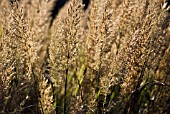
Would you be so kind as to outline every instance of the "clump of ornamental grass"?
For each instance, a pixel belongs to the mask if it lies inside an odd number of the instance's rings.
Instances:
[[[64,18],[57,17],[56,22],[55,24],[54,22],[54,26],[52,29],[52,37],[49,49],[49,63],[51,68],[50,69],[50,74],[53,79],[54,86],[54,104],[56,108],[56,113],[77,113],[82,111],[80,106],[84,104],[81,94],[81,86],[84,76],[85,68],[86,70],[85,58],[83,54],[84,50],[83,48],[84,46],[83,41],[84,43],[83,35],[82,20],[83,14],[84,16],[82,2],[79,0],[73,0],[69,8],[68,9],[68,15]]]
[[[170,109],[169,100],[170,99],[169,94],[170,88],[169,88],[165,86],[161,86],[157,87],[154,94],[156,97],[156,99],[154,99],[155,101],[154,109],[149,110],[150,112],[159,110],[159,113],[163,113],[170,112],[169,107]],[[170,49],[170,48],[169,45],[165,52],[163,58],[162,56],[162,61],[161,59],[160,64],[156,73],[157,80],[159,80],[161,82],[166,83],[164,84],[170,85],[170,81],[169,78],[168,79],[170,73],[168,72],[170,72],[168,68],[169,68],[169,64],[168,64],[170,60],[169,61],[169,57],[170,51],[169,53]]]
[[[114,67],[114,76],[118,77],[120,82],[122,82],[121,87],[122,102],[124,107],[124,113],[138,113],[140,109],[143,112],[151,110],[151,98],[156,97],[156,95],[151,93],[154,89],[155,85],[162,86],[162,84],[154,83],[150,90],[143,91],[139,89],[148,82],[151,82],[155,80],[159,81],[156,76],[156,72],[166,49],[168,48],[168,44],[167,39],[165,36],[167,27],[166,28],[167,20],[167,13],[165,10],[161,9],[153,3],[148,1],[128,1],[123,5],[126,9],[123,15],[121,22],[121,35],[120,40],[121,42],[119,50],[114,62],[113,61]],[[149,95],[149,98],[146,98],[146,95]]]
[[[48,19],[51,3],[54,1],[41,1],[35,0],[31,2],[30,10],[28,10],[28,17],[30,21],[29,26],[30,24],[30,35],[32,39],[30,43],[31,43],[31,50],[34,55],[32,57],[32,74],[35,80],[35,81],[37,88],[38,89],[36,94],[39,95],[38,98],[38,108],[40,109],[40,113],[54,113],[55,111],[55,109],[53,105],[53,86],[51,82],[50,76],[48,72],[49,68],[50,67],[48,63],[49,55],[50,34],[49,23],[49,19]],[[49,10],[48,8],[49,5]],[[30,17],[31,15],[31,19]]]
[[[87,72],[89,76],[90,74],[89,81],[93,85],[91,89],[92,91],[93,89],[93,94],[88,98],[95,98],[94,100],[90,100],[89,104],[95,113],[100,113],[109,112],[110,110],[110,101],[114,99],[113,98],[112,96],[111,98],[112,92],[116,92],[117,95],[117,90],[110,89],[115,87],[118,88],[114,85],[111,85],[110,80],[112,76],[110,72],[111,72],[111,69],[112,57],[113,59],[116,53],[115,44],[115,39],[113,33],[114,31],[112,17],[113,12],[112,8],[112,4],[110,0],[100,2],[96,0],[92,2],[91,1],[91,6],[88,23],[88,27],[86,39],[86,49],[88,60],[88,68]]]
[[[51,96],[52,90],[48,87],[44,86],[45,82],[44,75],[44,66],[43,66],[46,50],[48,46],[48,42],[47,31],[48,25],[45,25],[46,21],[42,20],[43,16],[45,16],[46,11],[38,9],[39,1],[30,2],[37,5],[33,6],[30,4],[19,4],[17,1],[12,4],[8,4],[7,2],[3,2],[1,11],[2,19],[1,21],[2,25],[2,36],[1,41],[2,47],[1,52],[1,84],[3,88],[1,89],[3,96],[1,97],[3,102],[2,103],[2,113],[30,113],[34,112],[35,113],[40,113],[39,109],[43,110],[46,109],[47,113],[51,112],[53,108],[50,100],[52,95]],[[47,2],[43,1],[42,0],[41,4],[43,10],[45,5],[46,7]],[[39,10],[43,12],[35,12]],[[23,8],[22,6],[26,6]]]
[[[19,8],[18,3],[13,4],[7,4],[5,1],[3,5],[2,3],[1,15],[2,35],[0,40],[2,46],[0,52],[1,53],[0,66],[1,89],[1,101],[4,101],[0,103],[1,110],[2,108],[1,113],[21,113],[21,112],[30,108],[36,112],[37,99],[34,96],[36,95],[32,94],[35,91],[34,86],[34,82],[32,78],[31,77],[31,72],[29,69],[29,62],[30,58],[29,51],[28,37],[27,31],[28,29],[27,22],[24,18],[24,13],[22,8]],[[28,105],[30,102],[30,107]],[[32,98],[29,97],[32,96]]]
[[[63,17],[57,16],[53,25],[49,29],[50,19],[50,12],[54,1],[39,0],[35,0],[28,2],[14,2],[10,4],[6,0],[0,1],[1,6],[0,13],[1,18],[0,21],[0,102],[0,113],[22,113],[53,114],[68,113],[72,114],[77,113],[93,114],[100,113],[123,113],[127,114],[134,113],[170,113],[170,98],[169,61],[170,52],[169,41],[169,15],[165,6],[167,4],[159,5],[159,1],[139,0],[113,0],[92,0],[90,6],[86,15],[84,12],[81,0],[70,0],[70,6],[67,11],[67,15]],[[85,21],[87,19],[87,26]]]

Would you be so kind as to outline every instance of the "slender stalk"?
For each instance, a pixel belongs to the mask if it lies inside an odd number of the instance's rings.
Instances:
[[[69,51],[68,49],[67,56],[67,60],[66,73],[65,82],[65,86],[64,99],[64,114],[68,113],[67,112],[67,82],[68,78],[67,80],[68,72],[68,62],[70,57],[69,56]]]

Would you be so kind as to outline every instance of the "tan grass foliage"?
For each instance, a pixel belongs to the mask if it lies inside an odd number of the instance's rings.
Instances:
[[[49,29],[51,8],[53,8],[54,0],[43,0],[17,1],[12,4],[5,0],[0,0],[0,48],[0,114],[63,114],[106,114],[110,113],[123,114],[141,114],[150,113],[159,114],[170,113],[170,60],[170,47],[169,43],[170,39],[170,31],[169,27],[170,15],[165,7],[167,1],[155,0],[91,0],[90,5],[87,11],[83,10],[82,0],[70,0],[66,6],[61,11],[54,21],[53,26]]]

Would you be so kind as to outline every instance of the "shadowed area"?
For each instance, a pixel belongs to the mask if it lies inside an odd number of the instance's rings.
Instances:
[[[69,0],[57,0],[56,2],[55,0],[54,6],[51,11],[51,17],[50,28],[52,25],[54,20],[58,14],[60,10]],[[85,11],[87,9],[90,2],[90,0],[83,0],[83,4],[85,5],[84,8]]]

